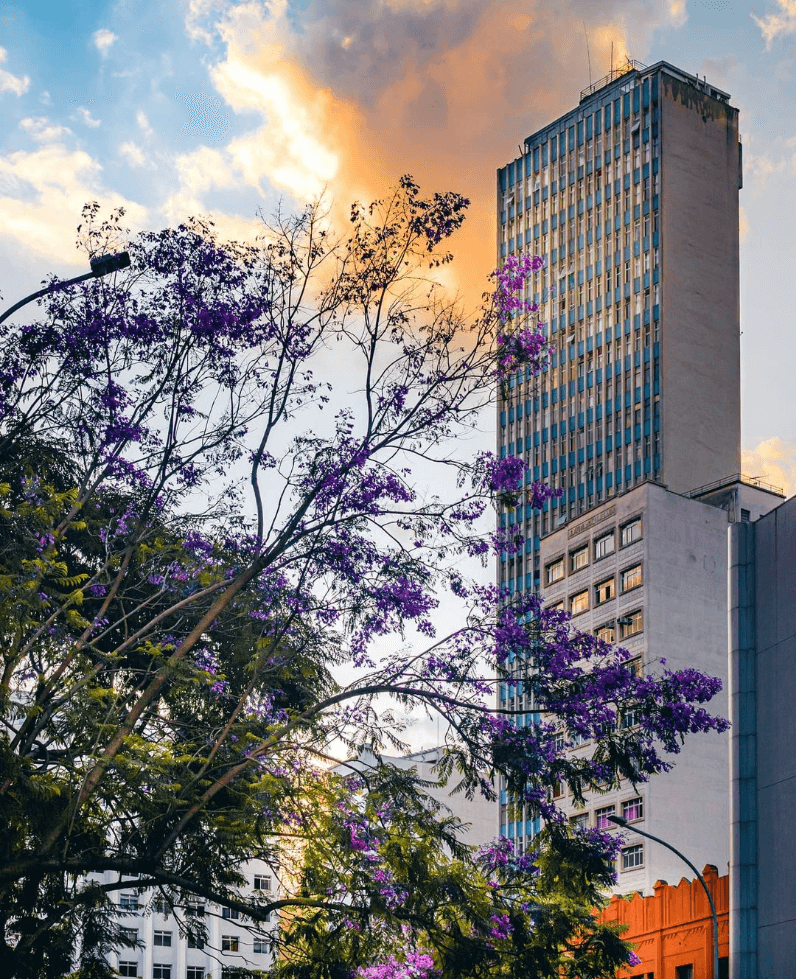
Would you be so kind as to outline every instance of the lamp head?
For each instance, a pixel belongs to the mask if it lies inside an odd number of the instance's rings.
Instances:
[[[94,277],[101,277],[116,271],[129,267],[131,263],[128,251],[124,251],[116,254],[109,254],[97,257],[90,260],[91,269]]]

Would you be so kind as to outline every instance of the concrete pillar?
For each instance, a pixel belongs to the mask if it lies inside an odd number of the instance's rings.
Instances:
[[[757,853],[758,846],[756,761],[757,755],[756,625],[755,616],[755,524],[740,522],[729,527],[729,637],[730,769],[731,830],[730,847],[730,896],[729,919],[730,946],[729,979],[758,979]]]

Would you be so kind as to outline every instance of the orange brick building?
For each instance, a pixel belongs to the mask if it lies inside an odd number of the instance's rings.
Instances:
[[[602,914],[602,920],[618,922],[630,926],[622,937],[634,943],[641,964],[617,972],[618,979],[712,979],[712,923],[709,903],[700,882],[682,879],[676,887],[659,880],[654,886],[654,895],[644,897],[637,892],[629,899],[614,895],[609,906]],[[726,979],[728,972],[729,940],[728,910],[729,904],[729,876],[719,877],[715,867],[707,865],[702,873],[713,897],[718,919],[719,947],[719,979]]]

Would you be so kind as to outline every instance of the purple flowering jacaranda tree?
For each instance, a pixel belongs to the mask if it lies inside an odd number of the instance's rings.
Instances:
[[[66,289],[53,281],[33,323],[6,322],[0,347],[0,628],[3,662],[0,690],[0,975],[32,977],[109,975],[104,953],[129,941],[111,899],[133,882],[147,901],[158,899],[187,927],[184,910],[195,897],[237,910],[254,929],[278,912],[272,975],[398,977],[509,975],[602,975],[632,954],[591,912],[610,878],[610,837],[569,831],[551,796],[552,786],[565,781],[575,794],[619,780],[642,781],[664,769],[686,733],[723,729],[702,706],[718,684],[692,671],[636,677],[623,651],[571,631],[565,615],[466,580],[460,560],[520,548],[520,537],[495,532],[492,505],[543,505],[551,491],[527,482],[525,460],[466,451],[465,439],[511,374],[537,375],[548,350],[537,310],[520,295],[539,260],[509,261],[498,272],[480,310],[468,317],[423,272],[447,262],[446,243],[463,221],[468,201],[453,192],[425,197],[407,176],[386,200],[352,208],[348,234],[334,236],[320,207],[273,222],[258,245],[219,244],[210,225],[199,221],[126,239],[117,213],[101,224],[96,204],[86,208],[80,239],[92,254],[128,248],[130,271]],[[545,825],[534,854],[516,855],[505,840],[475,854],[456,841],[455,821],[426,802],[418,779],[381,762],[355,783],[329,773],[340,752],[400,745],[401,730],[388,701],[400,710],[419,708],[442,717],[448,733],[438,775],[493,798],[496,779]],[[535,694],[538,722],[524,728],[493,706],[496,677]],[[250,895],[239,868],[254,857],[271,863],[282,886]],[[450,635],[435,634],[434,613],[442,593],[461,610]],[[437,496],[424,495],[412,470],[440,471]],[[566,744],[592,738],[593,757],[568,758]],[[617,720],[632,707],[641,721],[630,729]]]

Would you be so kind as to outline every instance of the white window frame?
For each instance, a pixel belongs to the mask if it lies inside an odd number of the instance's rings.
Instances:
[[[570,613],[574,616],[589,610],[590,606],[589,598],[590,598],[588,589],[583,590],[570,596]],[[585,605],[578,608],[575,607],[575,600],[585,598]]]
[[[595,538],[594,547],[595,561],[609,556],[615,552],[615,536],[613,531]],[[610,548],[601,552],[600,545],[610,543]]]
[[[622,801],[622,817],[629,822],[641,821],[644,817],[644,801],[642,797],[634,797],[634,798]],[[635,807],[638,811],[638,815],[630,816],[627,815],[631,807]]]
[[[621,861],[622,871],[631,871],[644,867],[644,849],[643,844],[639,843],[623,848],[621,852]],[[640,858],[639,863],[634,861],[638,855]],[[631,859],[633,862],[629,863]]]
[[[642,535],[642,524],[641,517],[636,517],[622,525],[620,529],[620,535],[621,547],[627,547],[641,539]],[[627,530],[633,532],[633,527],[638,529],[637,535],[632,536],[630,540],[625,539]]]

